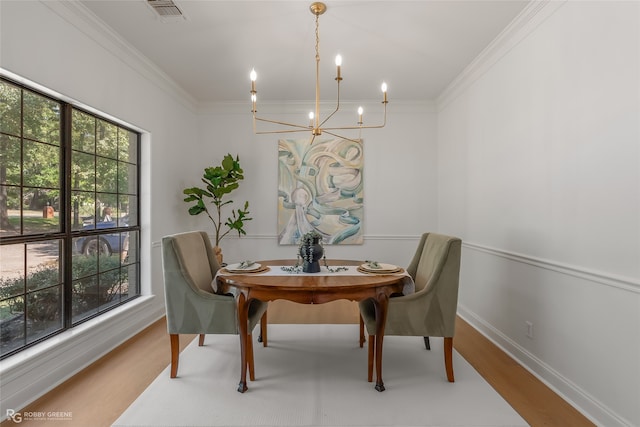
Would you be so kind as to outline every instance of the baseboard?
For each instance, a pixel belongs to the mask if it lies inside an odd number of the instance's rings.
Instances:
[[[618,415],[604,404],[569,380],[531,353],[463,305],[458,304],[458,315],[522,366],[577,410],[597,425],[612,427],[625,427],[631,425],[630,421],[626,420]]]
[[[0,365],[2,387],[0,410],[3,420],[8,409],[18,411],[53,389],[115,348],[163,316],[164,312],[163,308],[154,308],[153,296],[139,298],[104,315],[52,338],[5,360]]]

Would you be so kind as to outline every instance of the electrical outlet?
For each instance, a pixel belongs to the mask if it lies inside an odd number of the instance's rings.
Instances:
[[[529,321],[527,321],[525,322],[526,326],[526,336],[531,339],[533,339],[533,323]]]

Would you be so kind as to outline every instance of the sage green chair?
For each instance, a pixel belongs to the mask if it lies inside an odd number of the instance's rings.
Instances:
[[[220,267],[217,261],[207,233],[198,231],[165,236],[162,240],[162,253],[167,324],[171,347],[171,378],[175,378],[177,374],[179,355],[179,334],[199,334],[199,346],[203,346],[205,334],[239,334],[235,297],[230,295],[218,295],[213,292],[212,283],[216,273]],[[253,353],[251,334],[252,330],[266,311],[267,303],[254,300],[249,308],[248,343],[248,366],[251,380],[254,380]]]
[[[452,359],[453,341],[457,308],[461,251],[461,242],[459,238],[433,233],[426,233],[421,236],[420,242],[413,258],[407,269],[408,274],[413,278],[415,285],[415,294],[393,297],[389,299],[384,335],[415,336],[424,337],[425,347],[430,350],[429,337],[444,337],[444,355],[447,378],[449,382],[454,382]],[[372,376],[375,342],[375,308],[372,300],[366,300],[359,303],[361,321],[365,324],[369,336],[368,359],[368,380],[372,382]]]

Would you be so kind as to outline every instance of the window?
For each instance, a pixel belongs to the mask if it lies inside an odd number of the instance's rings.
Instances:
[[[0,357],[5,357],[129,301],[140,294],[139,221],[139,134],[123,126],[5,79],[0,79]]]

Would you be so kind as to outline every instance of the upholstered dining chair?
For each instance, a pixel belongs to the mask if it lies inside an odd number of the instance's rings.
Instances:
[[[452,360],[453,342],[457,307],[461,250],[461,242],[459,238],[433,233],[424,233],[411,262],[407,268],[408,274],[413,278],[415,285],[415,294],[393,297],[389,299],[384,335],[417,336],[424,337],[425,347],[430,350],[429,337],[444,337],[444,354],[446,374],[449,382],[454,382],[454,376]],[[372,300],[366,300],[359,303],[361,322],[365,324],[369,335],[368,358],[368,380],[372,382],[372,376],[375,342],[375,308]]]
[[[166,236],[162,240],[162,252],[167,328],[170,336],[171,356],[171,378],[176,378],[179,358],[179,334],[199,334],[199,346],[203,346],[205,334],[239,334],[235,297],[231,295],[218,295],[213,292],[212,281],[220,267],[217,261],[208,234],[199,230]],[[254,380],[253,353],[251,334],[252,330],[266,311],[267,303],[255,300],[250,306],[249,313],[247,360],[251,380]]]

